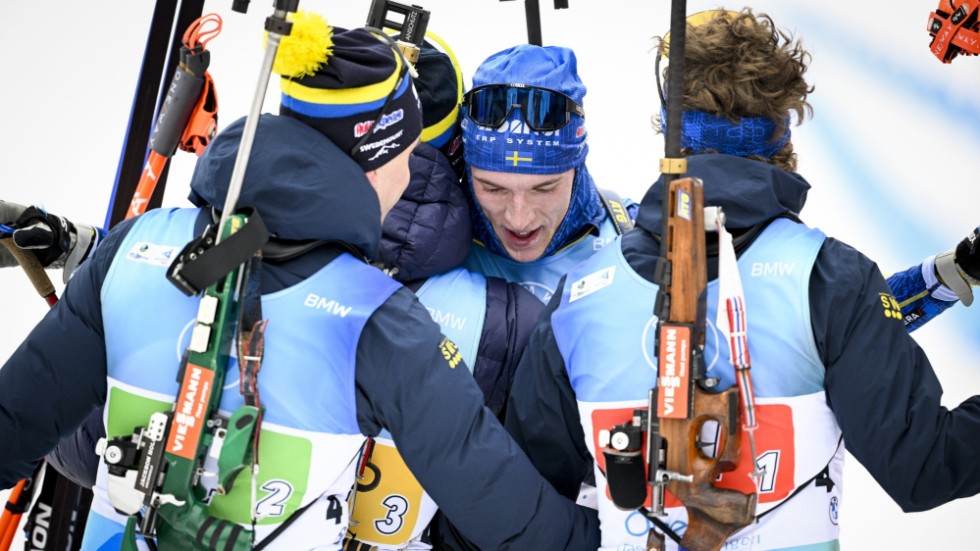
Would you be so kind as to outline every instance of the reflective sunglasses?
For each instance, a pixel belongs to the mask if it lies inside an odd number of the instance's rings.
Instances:
[[[584,108],[570,97],[560,92],[545,88],[520,84],[490,84],[473,88],[465,95],[463,104],[467,109],[467,117],[481,127],[497,128],[506,122],[514,108],[520,108],[524,121],[531,130],[538,132],[549,132],[563,128],[570,122],[572,113],[584,117]]]

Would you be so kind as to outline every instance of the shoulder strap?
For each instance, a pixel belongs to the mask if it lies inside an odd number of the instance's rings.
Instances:
[[[756,516],[756,523],[760,519],[776,510],[798,494],[813,482],[815,486],[823,486],[827,488],[827,492],[830,492],[835,484],[829,475],[829,467],[843,442],[843,434],[842,434],[835,449],[834,453],[828,461],[824,468],[815,475],[800,485],[787,497],[781,502],[772,508]]]
[[[599,193],[604,207],[608,213],[619,235],[624,234],[633,228],[634,222],[630,217],[620,196],[615,191],[608,189],[600,189]]]

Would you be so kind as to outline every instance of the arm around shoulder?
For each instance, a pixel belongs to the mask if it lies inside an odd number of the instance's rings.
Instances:
[[[483,402],[483,395],[463,362],[454,355],[455,346],[444,338],[424,308],[407,289],[400,289],[370,318],[358,345],[356,375],[359,424],[368,435],[382,427],[389,429],[409,469],[461,533],[483,549],[595,549],[598,544],[598,531],[594,516],[558,494],[538,473]]]
[[[955,499],[980,494],[980,464],[975,459],[980,453],[980,396],[974,396],[950,411],[941,404],[943,389],[925,353],[907,333],[894,304],[889,303],[890,291],[876,265],[856,251],[836,241],[828,240],[817,259],[810,287],[811,318],[817,347],[826,367],[825,385],[828,402],[843,432],[847,448],[867,469],[887,493],[906,511],[926,510]]]
[[[36,326],[0,370],[0,434],[17,436],[5,440],[5,445],[0,447],[0,487],[7,487],[29,474],[37,460],[52,450],[61,438],[73,433],[91,411],[105,402],[106,382],[106,355],[102,321],[100,293],[102,284],[117,249],[130,225],[126,224],[115,231],[75,275],[67,286],[61,299]]]
[[[543,314],[529,341],[515,376],[505,417],[506,428],[538,469],[559,493],[573,500],[578,498],[582,485],[592,474],[592,458],[587,448],[575,396],[551,328],[550,317],[558,302],[554,298]],[[561,297],[560,290],[554,297]]]

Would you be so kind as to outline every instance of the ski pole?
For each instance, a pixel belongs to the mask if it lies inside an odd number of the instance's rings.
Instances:
[[[30,483],[30,479],[22,479],[12,489],[0,520],[0,550],[5,551],[9,550],[14,535],[19,525],[24,509],[26,508],[22,502],[25,487]]]
[[[54,286],[50,279],[37,259],[33,254],[18,247],[14,244],[11,236],[0,237],[0,244],[6,247],[11,254],[16,259],[27,275],[39,295],[47,302],[49,306],[52,306],[58,301]]]
[[[143,170],[126,214],[126,219],[137,216],[145,211],[166,164],[177,148],[200,155],[216,131],[217,101],[212,78],[208,72],[210,53],[206,48],[207,43],[221,32],[222,18],[211,12],[195,20],[185,32],[180,53],[180,63],[173,76],[154,129],[149,141],[149,150]]]
[[[118,164],[109,199],[103,227],[109,230],[124,219],[146,160],[147,144],[165,95],[161,90],[179,66],[180,32],[203,13],[204,0],[156,0],[142,58]],[[166,184],[166,170],[159,178],[156,195],[160,195]]]
[[[43,459],[35,469],[31,476],[20,481],[12,488],[0,520],[0,551],[9,551],[14,537],[19,527],[23,514],[28,510],[39,487],[35,482],[42,479],[46,463]]]

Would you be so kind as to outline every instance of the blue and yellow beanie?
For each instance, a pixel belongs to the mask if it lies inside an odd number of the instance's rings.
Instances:
[[[282,76],[280,115],[293,117],[315,128],[348,154],[366,171],[377,169],[412,144],[422,131],[422,119],[419,101],[407,63],[393,44],[363,28],[353,29],[331,28],[321,16],[301,10],[290,16],[293,25],[290,35],[282,37],[273,67],[274,71]]]
[[[421,140],[436,148],[446,156],[459,177],[462,177],[464,166],[460,115],[463,98],[463,86],[461,70],[456,59],[445,43],[433,35],[433,39],[446,51],[441,51],[427,41],[422,45],[418,59],[415,65],[418,75],[414,82],[421,102],[423,127]]]
[[[468,166],[492,171],[531,174],[558,174],[582,165],[588,152],[587,135],[583,116],[573,115],[569,124],[554,132],[534,132],[523,123],[523,114],[515,108],[506,123],[495,129],[481,127],[464,116],[462,121],[465,161]],[[577,73],[577,61],[573,50],[564,47],[523,44],[499,52],[486,59],[473,74],[473,87],[489,84],[519,84],[541,87],[559,91],[582,105],[587,90]]]

